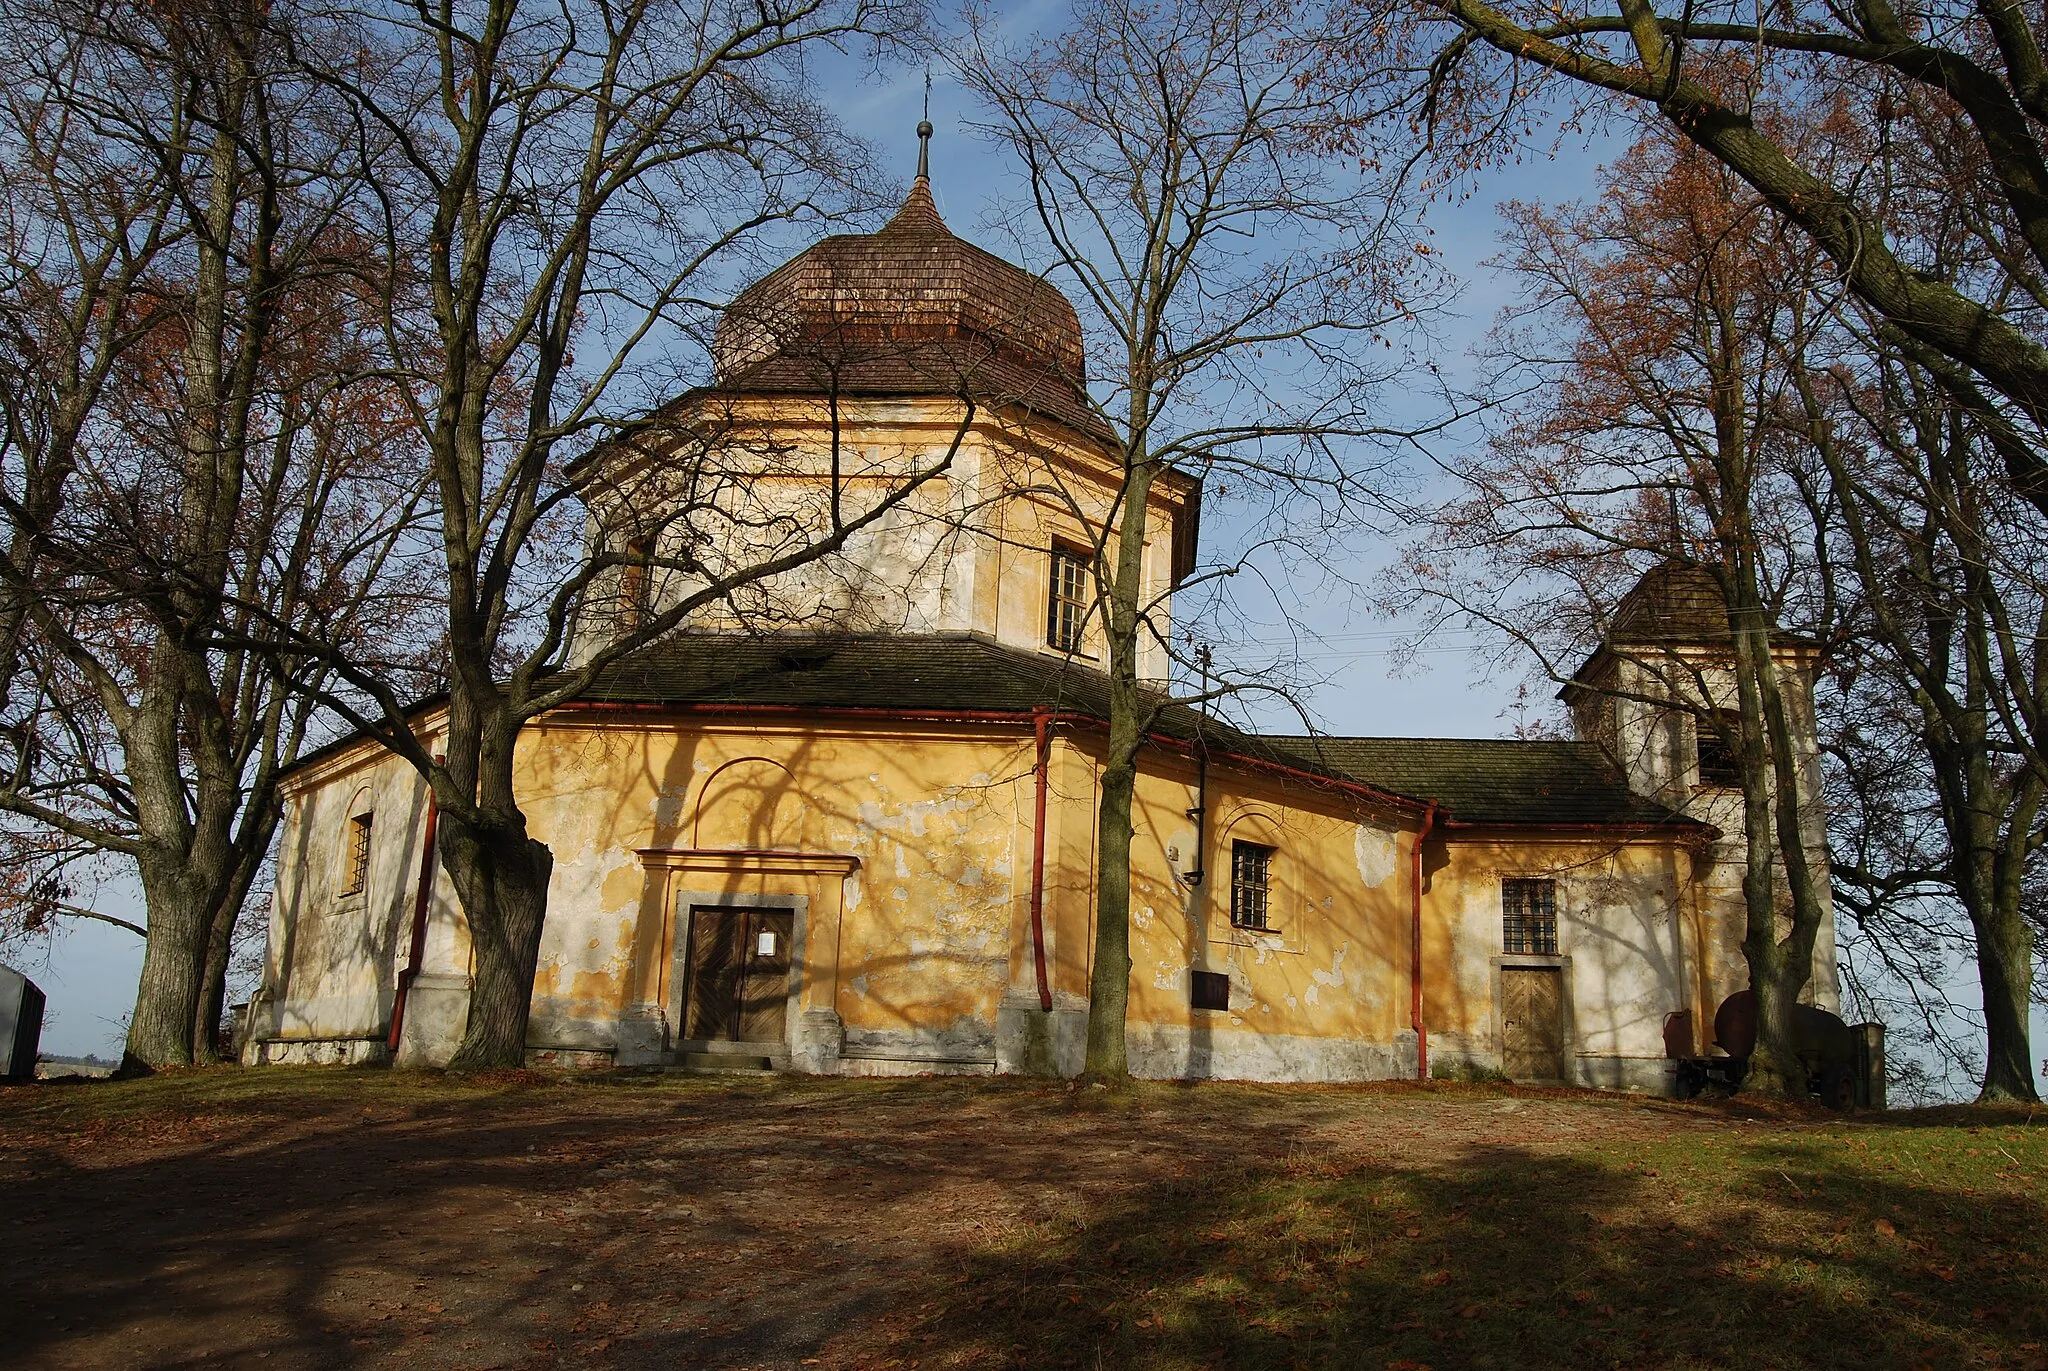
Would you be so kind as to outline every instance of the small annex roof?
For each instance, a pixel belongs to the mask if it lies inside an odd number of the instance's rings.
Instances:
[[[1454,822],[1468,826],[1551,824],[1563,826],[1689,825],[1695,822],[1629,790],[1622,775],[1597,743],[1548,740],[1292,736],[1263,736],[1262,740],[1281,752],[1298,755],[1375,786],[1445,806]]]
[[[582,699],[589,704],[881,711],[893,713],[1021,714],[1042,708],[1106,721],[1109,705],[1106,677],[1092,668],[1067,659],[1007,647],[978,634],[740,637],[681,632],[621,660]],[[1209,719],[1184,705],[1166,705],[1154,725],[1156,735],[1205,744],[1213,755],[1278,767],[1364,788],[1395,799],[1440,804],[1461,825],[1695,827],[1698,823],[1629,791],[1620,773],[1592,743],[1503,740],[1366,738],[1252,734]]]

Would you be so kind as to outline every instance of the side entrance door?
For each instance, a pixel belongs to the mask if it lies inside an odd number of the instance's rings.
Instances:
[[[1502,985],[1503,1070],[1509,1077],[1519,1080],[1565,1080],[1562,987],[1561,971],[1555,968],[1503,968]]]
[[[687,1039],[775,1043],[785,1041],[794,912],[786,910],[738,909],[700,906],[691,909],[684,1012]]]

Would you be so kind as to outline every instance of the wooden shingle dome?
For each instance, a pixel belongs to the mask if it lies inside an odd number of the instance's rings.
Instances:
[[[1696,566],[1666,561],[1649,569],[1617,605],[1609,637],[1620,642],[1722,643],[1730,638],[1729,614],[1721,588],[1709,572]]]
[[[1052,284],[954,235],[938,215],[922,156],[918,175],[897,214],[877,233],[832,235],[809,248],[739,294],[719,322],[713,346],[717,385],[729,390],[950,396],[970,394],[983,400],[1011,400],[1089,429],[1099,426],[1086,407],[1082,335],[1074,307]]]

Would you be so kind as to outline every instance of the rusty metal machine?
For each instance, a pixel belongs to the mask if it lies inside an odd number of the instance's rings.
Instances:
[[[1792,1011],[1791,1034],[1795,1055],[1806,1073],[1808,1090],[1822,1103],[1839,1111],[1857,1106],[1884,1108],[1882,1024],[1848,1025],[1837,1015],[1810,1005],[1795,1004]],[[1712,1088],[1732,1093],[1744,1079],[1757,1036],[1757,1010],[1754,992],[1745,989],[1725,998],[1714,1017],[1713,1044],[1724,1055],[1688,1056],[1674,1052],[1676,1094],[1690,1099]]]

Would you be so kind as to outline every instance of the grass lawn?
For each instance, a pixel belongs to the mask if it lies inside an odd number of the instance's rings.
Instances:
[[[215,1069],[139,1081],[0,1089],[0,1364],[33,1367],[1291,1367],[2026,1368],[2048,1368],[2048,1112],[1949,1110],[1857,1116],[1483,1086],[1280,1087],[1146,1084],[1116,1094],[1017,1081],[503,1077],[457,1080],[400,1072]]]

